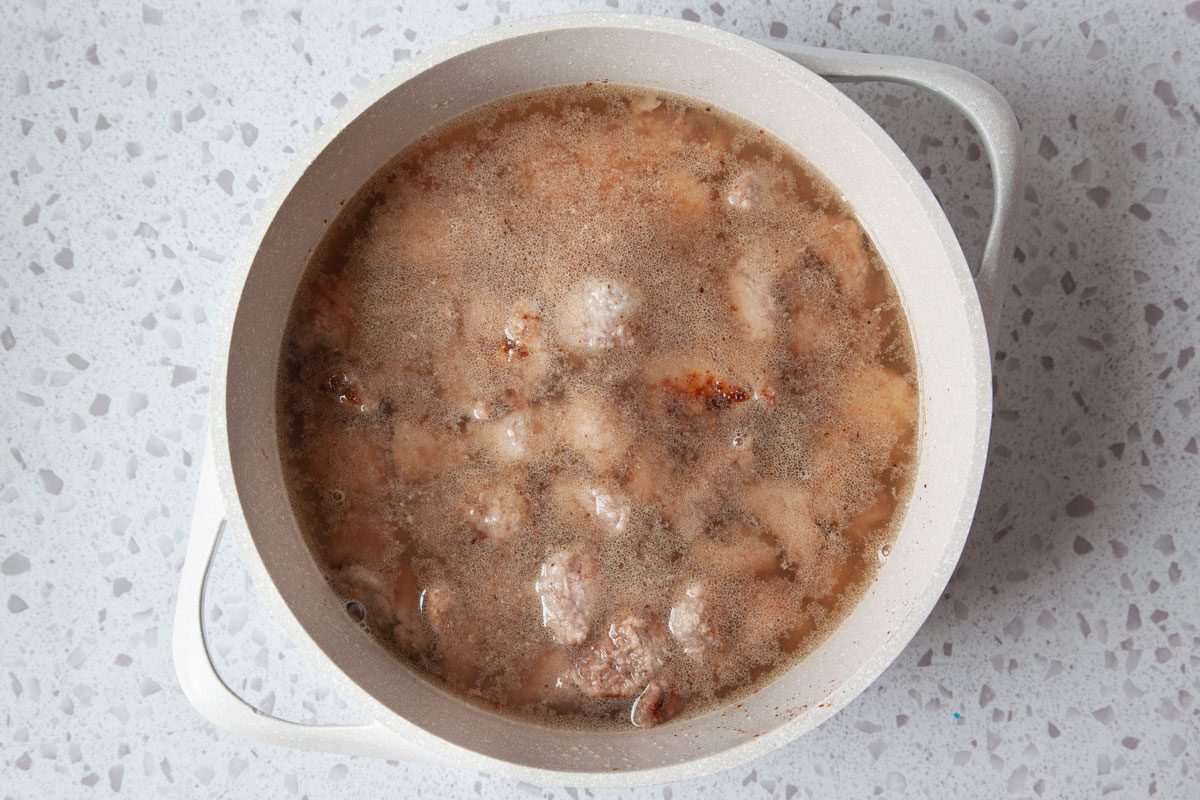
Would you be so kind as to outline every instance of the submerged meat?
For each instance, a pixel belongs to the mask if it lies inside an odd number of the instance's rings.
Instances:
[[[589,514],[595,518],[603,528],[614,533],[624,533],[630,513],[629,503],[620,495],[594,487],[589,487],[585,492],[583,499]]]
[[[780,548],[774,538],[763,535],[748,527],[736,526],[732,530],[724,532],[724,538],[718,539],[707,536],[702,537],[693,543],[690,555],[698,570],[711,575],[726,575],[759,577],[769,575],[779,570],[782,560]]]
[[[742,619],[737,639],[738,646],[753,654],[753,658],[760,663],[770,663],[776,659],[781,646],[789,642],[797,642],[813,625],[812,617],[805,613],[803,601],[795,593],[788,590],[786,579],[772,578],[757,582],[751,586],[745,605],[746,612]]]
[[[540,599],[543,625],[557,643],[565,645],[577,645],[582,643],[588,636],[590,604],[594,591],[595,572],[592,560],[572,550],[565,550],[554,554],[542,564],[538,578],[535,583],[535,590]]]
[[[394,427],[392,442],[393,465],[397,476],[404,483],[421,483],[435,478],[464,461],[467,455],[465,443],[460,437],[450,433],[441,434],[426,427],[409,422],[401,422]]]
[[[892,520],[897,503],[897,499],[889,489],[880,489],[873,498],[865,503],[863,509],[851,518],[845,528],[841,533],[849,541],[856,544],[861,543],[869,537],[882,532]]]
[[[845,348],[848,328],[844,315],[839,315],[831,302],[814,292],[801,290],[792,297],[789,310],[789,348],[792,354],[799,356],[807,355],[816,356]]]
[[[387,259],[419,274],[444,274],[453,268],[462,250],[462,242],[471,234],[480,239],[493,237],[499,233],[500,221],[471,213],[470,198],[464,195],[437,198],[415,186],[403,187],[397,211],[387,215],[378,215],[373,218],[372,235],[365,238],[376,246],[363,255]]]
[[[352,299],[353,284],[335,275],[321,274],[316,276],[308,288],[310,299],[308,306],[296,319],[292,340],[305,352],[321,351],[343,352],[351,348],[355,317]]]
[[[465,341],[457,336],[447,348],[459,354],[458,358],[450,359],[439,356],[432,367],[433,377],[432,395],[438,402],[438,406],[454,417],[470,416],[474,417],[478,410],[492,407],[497,399],[495,388],[488,380],[490,376],[486,369],[488,360],[482,353],[468,351]],[[404,405],[414,401],[419,402],[428,396],[426,387],[422,386],[418,397],[403,397]]]
[[[746,171],[737,176],[729,185],[726,195],[726,202],[731,208],[741,211],[746,211],[755,207],[763,201],[765,193],[763,182],[754,171]]]
[[[452,591],[444,585],[439,584],[424,588],[420,595],[419,607],[422,614],[432,629],[441,636],[450,632],[456,606]]]
[[[881,463],[891,458],[894,450],[913,431],[917,405],[916,391],[903,376],[882,365],[867,365],[853,374],[846,385],[842,415],[845,424],[857,430],[862,438],[870,441]]]
[[[351,616],[378,629],[387,630],[396,622],[395,603],[392,588],[387,579],[382,573],[361,564],[352,564],[342,568],[333,576],[333,586],[341,594],[358,605],[347,607]]]
[[[743,333],[751,342],[765,342],[773,339],[782,317],[782,310],[775,296],[776,283],[786,266],[787,261],[784,254],[772,249],[768,244],[755,243],[740,255],[728,273],[727,284],[731,306],[740,320]]]
[[[813,517],[809,489],[799,482],[777,479],[769,479],[748,487],[744,495],[744,502],[748,509],[777,540],[791,563],[800,566],[809,566],[816,560],[823,542],[822,536]]]
[[[538,303],[528,299],[523,299],[517,302],[503,326],[500,348],[501,358],[511,372],[518,376],[521,385],[526,391],[534,387],[547,376],[551,368],[552,352],[543,330],[543,320]]]
[[[502,462],[526,461],[537,456],[545,444],[546,435],[546,418],[539,410],[530,408],[514,411],[498,419],[488,422],[480,429],[479,438],[487,452],[493,457]]]
[[[662,99],[653,95],[644,94],[632,97],[628,103],[630,111],[635,114],[645,114],[653,111],[662,105]]]
[[[343,597],[348,598],[347,612],[352,618],[382,633],[390,633],[393,641],[404,652],[414,655],[424,652],[429,643],[423,625],[410,574],[403,572],[387,575],[361,564],[352,564],[342,568],[333,576],[332,585]]]
[[[662,146],[665,142],[671,142],[687,131],[685,114],[682,110],[664,103],[663,98],[650,95],[645,95],[633,99],[630,103],[630,109],[635,118],[635,131],[654,145]]]
[[[378,486],[388,481],[391,473],[387,449],[381,442],[375,430],[366,426],[356,425],[351,427],[321,428],[306,432],[299,452],[294,454],[307,473],[324,477],[330,494],[337,495],[352,503],[357,500],[373,498]]]
[[[816,224],[814,252],[829,267],[838,283],[845,299],[855,306],[865,306],[873,303],[875,297],[869,290],[874,271],[864,240],[862,228],[854,218],[844,216],[820,215]]]
[[[714,190],[686,169],[678,169],[667,172],[661,179],[665,190],[665,205],[675,219],[687,222],[698,222],[708,215],[711,210],[711,202]]]
[[[909,460],[904,451],[916,428],[917,399],[915,391],[904,377],[880,364],[858,368],[847,380],[843,392],[843,405],[839,418],[825,427],[819,440],[821,446],[814,455],[812,474],[812,508],[817,519],[844,525],[848,518],[863,509],[888,479],[888,474],[895,466]]]
[[[658,499],[660,511],[673,532],[684,540],[691,542],[714,526],[730,503],[737,498],[746,479],[752,475],[745,441],[736,446],[717,446],[693,454],[687,467],[679,472],[677,478]],[[738,440],[739,434],[728,438]]]
[[[631,335],[629,324],[634,305],[632,297],[622,285],[614,282],[593,280],[584,284],[573,293],[563,311],[563,341],[568,347],[582,354],[603,353],[627,342]]]
[[[634,501],[644,504],[656,504],[666,497],[673,482],[672,475],[674,465],[663,447],[656,443],[639,441],[632,446],[627,455],[623,483],[625,490]]]
[[[560,434],[564,443],[582,457],[591,468],[598,472],[609,472],[621,465],[632,438],[629,428],[611,404],[594,395],[579,393],[568,399],[562,411]]]
[[[527,355],[529,350],[541,348],[545,345],[542,329],[542,317],[537,305],[533,300],[521,299],[515,306],[512,313],[506,321],[503,328],[504,341],[503,352],[511,359]]]
[[[528,525],[530,517],[530,507],[528,501],[518,487],[510,483],[499,483],[471,492],[465,507],[465,516],[474,529],[485,538],[498,541],[506,540],[521,532]]]
[[[633,703],[630,713],[630,722],[636,727],[649,727],[660,724],[668,718],[668,710],[670,695],[663,685],[657,681],[652,680],[645,688]]]
[[[692,582],[687,586],[682,595],[671,608],[668,624],[668,628],[672,637],[685,654],[693,658],[702,658],[718,644],[715,630],[710,622],[706,606],[704,587],[698,582]]]
[[[593,647],[576,665],[572,677],[579,690],[587,697],[622,699],[632,697],[650,681],[664,663],[664,653],[660,643],[645,620],[635,616],[628,616],[609,625],[606,639]]]
[[[623,493],[606,483],[589,479],[563,478],[556,481],[550,492],[557,511],[570,518],[581,518],[592,522],[595,529],[610,534],[620,534],[625,532],[631,513],[630,503]]]
[[[472,686],[477,682],[482,665],[479,638],[480,620],[472,616],[469,609],[451,587],[443,583],[436,583],[423,589],[419,598],[419,610],[426,626],[433,633],[432,652],[424,654],[437,669],[443,677],[461,686]]]

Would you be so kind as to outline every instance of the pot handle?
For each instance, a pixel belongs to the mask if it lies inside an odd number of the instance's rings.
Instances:
[[[399,734],[375,720],[365,724],[339,725],[310,725],[287,721],[259,711],[234,692],[216,672],[206,644],[203,620],[203,604],[206,582],[216,550],[226,523],[223,500],[216,474],[210,441],[206,446],[184,562],[182,567],[173,630],[173,655],[179,682],[186,697],[197,710],[213,724],[258,742],[301,749],[432,763],[431,758]]]
[[[998,90],[976,75],[954,66],[929,60],[898,56],[888,56],[772,42],[760,43],[833,82],[893,82],[920,88],[939,96],[953,105],[969,120],[982,140],[992,170],[994,203],[992,221],[975,278],[990,342],[995,345],[995,330],[1005,297],[1001,274],[1011,250],[1011,237],[1015,219],[1022,160],[1021,130],[1010,105]]]

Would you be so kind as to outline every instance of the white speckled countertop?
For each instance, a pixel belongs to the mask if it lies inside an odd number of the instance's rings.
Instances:
[[[475,0],[424,6],[272,3],[64,3],[11,0],[0,35],[0,233],[0,437],[0,797],[490,797],[887,796],[1200,797],[1200,595],[1197,524],[1200,501],[1200,362],[1193,363],[1200,326],[1200,2],[877,1],[792,3],[518,2]],[[463,31],[538,13],[615,7],[701,21],[748,35],[939,59],[973,70],[1004,91],[1024,125],[1028,164],[1009,295],[996,356],[997,409],[989,466],[974,530],[954,581],[913,644],[863,696],[808,737],[738,770],[685,783],[624,792],[545,789],[470,773],[256,746],[213,728],[193,712],[177,686],[169,650],[173,601],[204,435],[214,315],[234,255],[262,198],[315,127],[397,61]],[[218,557],[207,617],[223,675],[254,703],[291,719],[325,722],[359,717],[317,681],[255,597],[231,544]],[[932,183],[974,260],[990,210],[989,178],[974,134],[949,110],[904,88],[857,87],[850,91],[898,140]]]

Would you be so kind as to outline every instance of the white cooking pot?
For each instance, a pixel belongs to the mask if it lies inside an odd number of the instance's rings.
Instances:
[[[1004,234],[1014,206],[1020,135],[1009,105],[993,88],[959,69],[929,62],[780,45],[767,46],[701,25],[645,16],[589,14],[535,19],[476,32],[405,63],[346,107],[302,152],[265,208],[240,260],[217,339],[210,432],[176,612],[174,648],[179,680],[188,698],[208,720],[253,739],[294,747],[462,766],[539,783],[604,786],[663,782],[731,768],[792,740],[834,714],[868,686],[906,646],[933,607],[952,573],[970,526],[983,471],[991,417],[991,371],[985,317],[994,323],[1004,296],[996,273],[1008,251]],[[347,617],[343,602],[328,588],[300,533],[285,489],[276,437],[276,375],[285,322],[309,256],[342,205],[376,170],[416,137],[482,103],[538,88],[601,79],[683,94],[737,114],[781,138],[824,174],[854,208],[891,273],[915,340],[921,414],[915,489],[889,557],[861,602],[818,650],[742,703],[657,728],[602,732],[562,730],[508,718],[465,702],[414,671],[400,667],[388,652]],[[214,671],[204,642],[201,611],[205,578],[222,528],[233,531],[260,595],[310,662],[337,691],[376,720],[366,725],[310,726],[287,722],[256,711],[227,688]],[[996,217],[974,282],[948,221],[924,181],[887,134],[820,75],[835,79],[896,81],[929,89],[951,101],[976,125],[993,165]]]

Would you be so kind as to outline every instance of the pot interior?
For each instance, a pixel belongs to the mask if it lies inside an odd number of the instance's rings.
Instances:
[[[903,648],[939,596],[959,554],[977,494],[990,411],[990,377],[977,300],[958,245],[928,189],[883,132],[825,81],[756,45],[713,30],[668,21],[587,24],[576,18],[573,24],[509,36],[481,36],[483,44],[434,64],[389,89],[341,130],[323,132],[324,147],[299,177],[268,225],[248,273],[232,324],[224,377],[224,428],[215,424],[217,450],[227,449],[239,503],[255,553],[273,584],[259,589],[277,593],[308,637],[351,682],[339,687],[377,713],[383,721],[429,743],[421,731],[490,758],[537,770],[594,774],[648,770],[710,758],[710,769],[730,765],[810,729],[860,692]],[[532,89],[604,79],[687,95],[747,118],[787,142],[840,189],[872,238],[889,269],[908,318],[915,347],[921,402],[921,426],[914,494],[890,556],[860,603],[822,646],[784,675],[738,705],[658,728],[605,732],[552,729],[502,716],[471,705],[403,666],[347,617],[341,600],[328,588],[297,527],[284,485],[275,430],[276,365],[291,300],[311,253],[345,201],[385,162],[421,133],[482,103]]]

